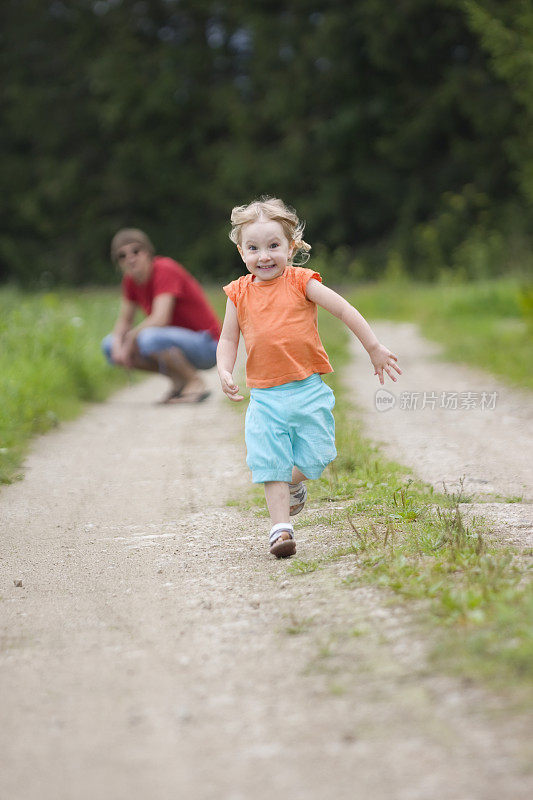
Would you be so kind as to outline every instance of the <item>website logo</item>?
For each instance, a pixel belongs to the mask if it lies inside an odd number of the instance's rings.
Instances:
[[[375,407],[377,411],[382,412],[389,411],[394,407],[396,403],[396,399],[395,395],[387,390],[383,389],[378,389],[375,393]]]

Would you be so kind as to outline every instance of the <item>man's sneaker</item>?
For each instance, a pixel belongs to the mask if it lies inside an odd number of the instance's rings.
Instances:
[[[307,499],[307,489],[304,483],[302,481],[294,484],[289,483],[290,497],[290,516],[294,516],[301,512]]]

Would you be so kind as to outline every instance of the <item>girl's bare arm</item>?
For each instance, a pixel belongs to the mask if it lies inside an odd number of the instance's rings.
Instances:
[[[312,278],[307,282],[306,293],[308,299],[316,303],[342,321],[354,334],[361,342],[368,353],[380,382],[384,383],[384,371],[393,381],[397,380],[394,370],[400,375],[402,371],[397,364],[397,357],[390,350],[380,343],[366,320],[352,305],[337,293]]]
[[[221,384],[222,390],[232,401],[239,401],[245,398],[240,394],[238,386],[234,383],[232,374],[236,360],[239,341],[240,330],[238,322],[236,309],[232,301],[228,298],[226,306],[226,311],[221,334],[217,349],[217,367]]]

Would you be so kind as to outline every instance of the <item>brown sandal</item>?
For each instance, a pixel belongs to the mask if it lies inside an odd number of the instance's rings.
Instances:
[[[294,530],[292,524],[288,523],[278,523],[272,527],[269,538],[270,544],[270,553],[278,558],[285,558],[294,555],[296,551],[296,544],[294,538]],[[284,540],[281,536],[283,532],[287,532],[290,538]]]

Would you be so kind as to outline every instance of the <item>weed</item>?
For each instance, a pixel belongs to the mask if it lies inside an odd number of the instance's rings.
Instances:
[[[412,482],[410,479],[407,483],[406,487],[400,487],[395,490],[393,494],[393,501],[396,508],[396,513],[390,516],[391,519],[402,519],[409,522],[413,521],[419,518],[423,510],[424,509],[418,507],[415,500],[408,492],[408,487]]]
[[[313,620],[310,618],[303,618],[299,619],[293,612],[289,616],[289,624],[284,628],[284,632],[288,635],[294,636],[302,634],[308,631],[312,624]]]
[[[320,560],[305,561],[300,559],[292,559],[287,566],[287,571],[289,574],[296,575],[306,574],[314,572],[320,567]]]

